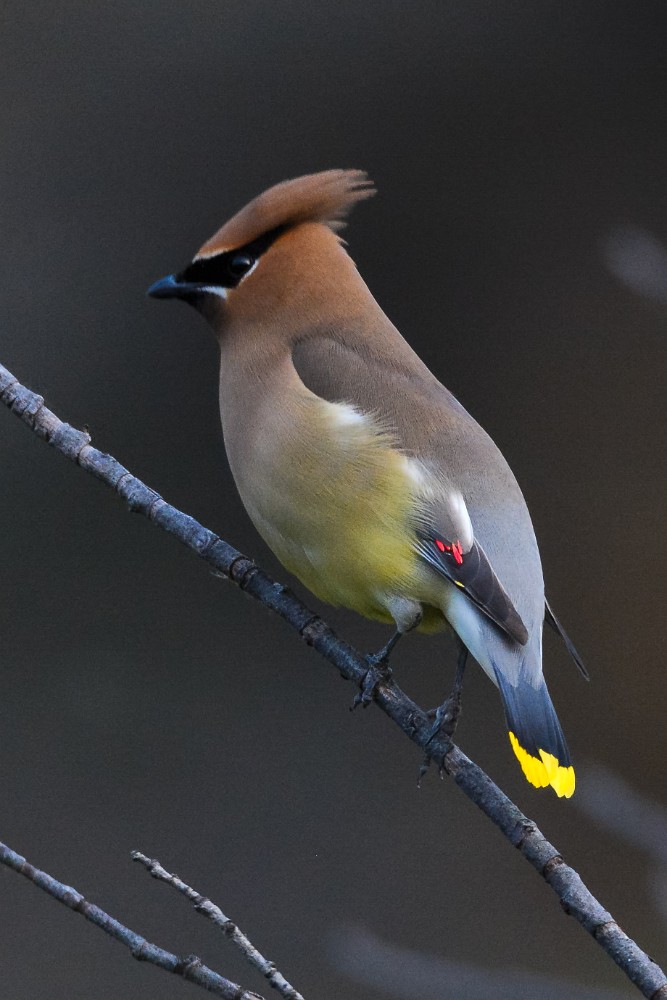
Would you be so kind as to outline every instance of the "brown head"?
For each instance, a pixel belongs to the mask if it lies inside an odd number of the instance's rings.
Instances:
[[[227,222],[202,246],[188,266],[180,273],[167,276],[150,287],[148,294],[156,298],[180,298],[194,306],[207,317],[218,332],[223,332],[231,318],[265,324],[269,316],[287,308],[295,321],[294,312],[312,321],[313,312],[323,308],[322,295],[329,295],[337,289],[336,299],[344,298],[340,284],[356,273],[336,234],[345,224],[345,218],[355,203],[374,194],[374,188],[364,172],[355,170],[329,170],[283,182],[267,190],[250,202]]]

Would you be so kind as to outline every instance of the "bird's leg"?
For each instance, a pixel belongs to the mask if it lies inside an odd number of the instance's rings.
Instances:
[[[365,658],[370,667],[381,667],[387,664],[390,654],[397,644],[401,637],[406,634],[398,627],[387,643],[377,652],[373,654],[367,654]],[[386,667],[387,671],[390,669]]]
[[[392,672],[388,662],[389,655],[404,633],[398,628],[385,646],[374,654],[367,654],[365,658],[368,668],[361,682],[359,690],[355,696],[350,710],[354,710],[360,703],[364,708],[372,701],[376,688],[381,681],[390,677]]]
[[[457,663],[457,669],[453,688],[449,696],[437,709],[434,714],[434,725],[429,735],[426,744],[427,748],[436,735],[442,733],[451,740],[455,732],[461,708],[462,685],[468,654],[467,648],[459,640],[459,651]]]
[[[389,602],[389,608],[397,626],[396,630],[387,643],[378,652],[364,656],[369,667],[361,682],[359,690],[350,709],[354,710],[360,703],[364,708],[372,701],[377,687],[379,683],[391,676],[391,669],[388,663],[389,656],[401,637],[407,632],[418,626],[422,618],[421,606],[415,602],[402,598],[395,598]]]
[[[443,733],[449,740],[453,738],[461,708],[462,683],[468,656],[468,650],[459,639],[459,651],[454,686],[449,696],[437,710],[426,712],[430,716],[434,716],[435,722],[428,735],[425,745],[425,754],[419,771],[418,786],[430,767],[431,759],[429,748],[432,741],[438,734]],[[440,766],[440,774],[442,778],[443,765],[441,761]]]

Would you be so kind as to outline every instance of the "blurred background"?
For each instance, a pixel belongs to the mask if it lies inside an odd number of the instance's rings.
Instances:
[[[216,345],[194,310],[145,299],[148,283],[185,264],[204,239],[251,196],[283,178],[330,167],[364,167],[378,184],[379,196],[355,210],[346,237],[367,283],[406,337],[500,445],[524,489],[541,544],[548,595],[591,670],[586,686],[551,633],[545,640],[546,675],[581,776],[576,796],[568,803],[525,784],[509,747],[498,694],[479,669],[468,674],[458,741],[540,826],[629,933],[659,961],[667,962],[667,790],[665,763],[665,412],[667,261],[664,5],[473,0],[350,2],[200,0],[102,4],[8,0],[0,16],[1,225],[0,362],[147,483],[285,580],[240,506],[225,460],[218,420]],[[560,908],[554,895],[456,788],[432,773],[417,790],[419,753],[376,709],[348,713],[354,690],[274,619],[50,449],[3,410],[0,414],[1,839],[162,947],[201,958],[244,986],[266,993],[266,985],[187,904],[128,860],[131,848],[156,856],[224,909],[310,1000],[419,995],[394,969],[437,970],[429,997],[503,996],[499,985],[514,982],[512,997],[631,997],[634,991],[605,955]],[[180,998],[193,988],[140,963],[86,922],[3,868],[0,872],[0,985],[6,998]],[[393,658],[398,680],[422,706],[438,704],[454,677],[454,645],[446,638],[410,637]],[[381,646],[389,632],[343,611],[325,611],[341,634],[368,651]]]

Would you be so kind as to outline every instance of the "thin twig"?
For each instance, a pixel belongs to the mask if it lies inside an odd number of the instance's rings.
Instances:
[[[177,975],[226,1000],[265,1000],[260,995],[246,990],[204,965],[196,955],[181,958],[153,944],[112,917],[99,907],[89,902],[75,889],[58,881],[47,873],[36,868],[0,841],[0,863],[23,875],[49,895],[83,916],[129,949],[133,957],[141,961],[146,961],[166,971]]]
[[[237,926],[224,914],[220,908],[180,879],[180,877],[165,870],[158,860],[149,858],[137,850],[131,854],[133,860],[142,864],[153,877],[170,885],[192,902],[196,911],[203,915],[217,926],[241,951],[248,960],[286,1000],[305,1000],[302,996],[284,977],[276,968],[274,963],[264,958]]]
[[[127,501],[131,511],[139,512],[181,541],[231,581],[283,618],[305,642],[336,667],[343,677],[361,686],[369,671],[363,655],[338,637],[332,629],[283,585],[276,582],[248,558],[184,512],[173,507],[116,461],[90,445],[90,436],[64,423],[44,405],[44,399],[23,386],[0,364],[0,399],[41,438],[86,470],[103,481]],[[441,734],[431,740],[432,721],[390,678],[383,677],[374,689],[374,701],[422,751],[427,752],[542,876],[558,896],[567,914],[573,915],[649,1000],[667,1000],[667,977],[656,963],[625,933],[584,884],[577,872],[570,867],[536,827],[472,760]]]

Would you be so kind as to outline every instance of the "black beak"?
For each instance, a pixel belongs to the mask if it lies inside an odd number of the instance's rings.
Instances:
[[[171,274],[157,281],[148,288],[147,293],[148,296],[160,299],[174,298],[183,297],[186,292],[187,287],[184,283],[180,283],[176,275]]]

